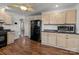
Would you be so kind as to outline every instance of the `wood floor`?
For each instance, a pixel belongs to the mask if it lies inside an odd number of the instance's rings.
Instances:
[[[15,43],[10,44],[5,47],[1,48],[0,49],[0,55],[75,55],[79,54],[79,53],[69,51],[57,48],[53,47],[49,47],[49,46],[42,45],[39,43],[31,40],[26,37],[22,37],[24,38],[17,39],[15,42]]]

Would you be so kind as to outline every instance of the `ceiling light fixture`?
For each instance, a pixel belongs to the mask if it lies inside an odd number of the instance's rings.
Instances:
[[[59,5],[56,5],[56,7],[59,7]]]
[[[11,9],[7,6],[3,8],[7,9]]]
[[[28,5],[30,4],[26,5],[16,4],[12,4],[8,6],[10,8],[19,9],[23,11],[33,11],[32,5]],[[8,8],[7,7],[7,9],[8,9]]]
[[[23,6],[20,6],[21,10],[27,10],[27,7]]]

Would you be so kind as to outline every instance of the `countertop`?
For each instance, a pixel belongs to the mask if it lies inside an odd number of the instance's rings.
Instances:
[[[15,32],[13,31],[8,29],[4,29],[4,31],[9,32]]]
[[[67,34],[74,34],[79,35],[78,33],[69,33],[59,32],[56,30],[45,30],[41,32],[45,32],[54,33],[58,33]]]

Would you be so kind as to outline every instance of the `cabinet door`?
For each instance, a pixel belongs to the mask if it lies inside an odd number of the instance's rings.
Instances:
[[[53,12],[53,13],[50,18],[50,23],[55,24],[64,24],[65,22],[65,12]]]
[[[79,35],[68,35],[67,44],[67,49],[73,51],[79,52]]]
[[[66,35],[64,34],[57,34],[57,47],[65,49],[66,47]]]
[[[42,23],[45,24],[49,24],[50,20],[50,13],[43,13],[42,16]]]
[[[48,39],[49,37],[48,41],[48,45],[52,46],[56,46],[56,33],[50,33],[47,35],[49,35]]]
[[[66,11],[66,23],[69,24],[76,24],[76,10],[70,10]]]
[[[13,32],[8,32],[7,35],[7,44],[9,44],[14,43],[15,37],[15,33]]]
[[[56,22],[54,18],[54,12],[51,12],[50,15],[50,24],[56,24]]]
[[[46,32],[42,32],[41,41],[42,39],[42,44],[47,45],[48,45],[48,33]]]
[[[5,24],[12,24],[12,20],[10,16],[8,15],[6,15],[5,19],[4,23],[5,21]]]
[[[6,24],[12,24],[11,20],[11,16],[6,13],[0,12],[0,20],[4,22]]]

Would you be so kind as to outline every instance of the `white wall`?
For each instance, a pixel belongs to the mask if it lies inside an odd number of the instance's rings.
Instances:
[[[25,23],[25,36],[26,36],[30,37],[31,29],[30,31],[31,25],[30,21],[33,20],[39,20],[37,19],[41,20],[41,15],[36,15],[34,16],[26,16],[24,21]]]
[[[30,36],[30,25],[31,27],[30,23],[30,19],[27,19],[30,17],[25,17],[24,23],[25,31],[25,36],[31,37]]]
[[[76,23],[76,33],[79,33],[79,3],[76,7],[77,11]]]
[[[42,31],[47,30],[45,29],[53,30],[57,30],[57,25],[43,25],[42,27]]]

